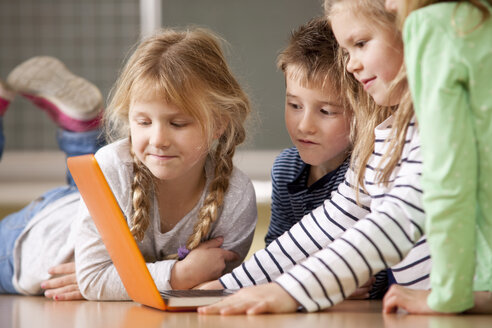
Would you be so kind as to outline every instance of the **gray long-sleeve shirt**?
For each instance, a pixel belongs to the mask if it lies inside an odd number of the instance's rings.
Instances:
[[[75,254],[77,278],[81,292],[86,299],[103,300],[124,300],[129,298],[91,218],[86,209],[82,208],[75,241]],[[246,175],[235,168],[232,173],[220,216],[213,224],[207,238],[224,236],[223,248],[234,251],[239,254],[239,258],[236,262],[228,264],[226,270],[230,271],[242,261],[246,255],[252,242],[257,216],[256,202],[254,190],[252,183]],[[187,239],[191,235],[198,211],[203,203],[209,183],[213,175],[213,166],[208,160],[205,168],[207,180],[202,196],[194,208],[180,220],[178,224],[170,231],[164,234],[160,232],[160,221],[159,212],[151,210],[151,223],[147,229],[143,241],[137,244],[147,263],[148,268],[159,290],[171,289],[169,282],[172,268],[176,260],[163,260],[167,254],[175,254],[179,246],[185,246]],[[129,150],[130,145],[127,140],[122,140],[102,148],[96,154],[96,158],[127,220],[131,217],[132,201],[130,186],[133,179],[132,161]],[[152,208],[157,208],[154,196]]]

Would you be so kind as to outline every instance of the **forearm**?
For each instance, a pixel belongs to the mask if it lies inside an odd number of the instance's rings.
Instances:
[[[399,262],[411,249],[421,235],[409,220],[400,220],[397,225],[393,220],[381,218],[375,219],[369,217],[360,221],[325,249],[315,254],[280,277],[276,281],[309,311],[317,311],[337,304],[352,294],[356,288],[366,282],[374,274]],[[400,238],[403,232],[402,228],[411,239],[407,240]]]

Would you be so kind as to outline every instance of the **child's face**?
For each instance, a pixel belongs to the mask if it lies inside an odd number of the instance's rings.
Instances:
[[[354,15],[352,8],[341,8],[344,4],[339,4],[337,9],[330,17],[333,30],[336,38],[341,47],[349,57],[347,65],[347,70],[362,84],[364,88],[371,96],[378,105],[387,106],[397,105],[399,101],[398,97],[394,97],[390,98],[390,85],[400,69],[403,62],[403,44],[397,33],[388,29],[382,28],[361,15]]]
[[[287,130],[303,161],[313,166],[323,168],[328,172],[337,168],[346,158],[349,145],[350,121],[349,115],[345,114],[345,109],[341,107],[339,98],[329,85],[323,90],[315,88],[303,88],[298,81],[291,78],[286,73],[286,89],[285,118]]]
[[[180,178],[184,178],[203,169],[207,153],[207,138],[203,135],[202,130],[197,121],[192,117],[184,113],[174,106],[159,100],[145,102],[135,102],[131,104],[129,112],[130,131],[132,140],[132,149],[137,157],[152,173],[157,179],[179,181]]]

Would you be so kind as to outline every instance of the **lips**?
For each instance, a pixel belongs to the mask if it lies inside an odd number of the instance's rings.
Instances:
[[[306,139],[298,139],[298,142],[304,145],[315,145],[318,144],[314,142]]]
[[[360,80],[360,81],[363,85],[365,90],[366,90],[372,85],[374,80],[377,78],[375,77],[371,77],[373,78],[365,79]]]
[[[150,154],[150,156],[161,160],[168,160],[173,158],[177,156],[166,155],[152,154]]]

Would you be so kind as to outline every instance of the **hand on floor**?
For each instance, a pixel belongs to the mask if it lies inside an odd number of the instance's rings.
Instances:
[[[219,314],[223,315],[244,314],[279,313],[283,313],[296,312],[299,305],[297,301],[293,298],[279,285],[275,283],[268,284],[244,288],[232,295],[227,297],[221,301],[212,305],[198,308],[199,314]]]
[[[54,278],[41,282],[41,288],[45,289],[44,295],[48,298],[59,301],[76,300],[84,299],[80,292],[79,287],[77,283],[75,272],[75,262],[71,262],[55,266],[49,269],[48,272],[54,276]]]
[[[430,293],[430,290],[414,290],[393,284],[383,298],[383,313],[389,313],[396,312],[400,308],[411,314],[436,314],[440,313],[431,309],[427,304],[427,298]]]

